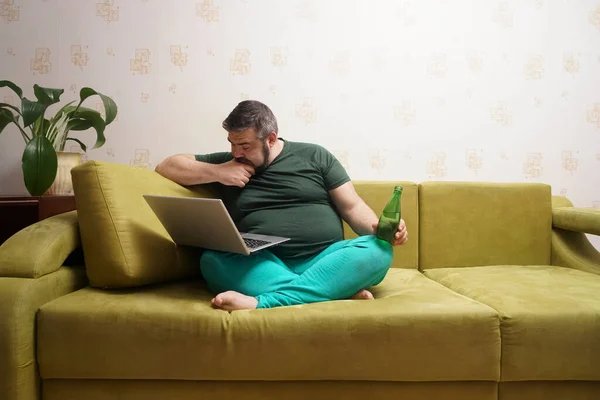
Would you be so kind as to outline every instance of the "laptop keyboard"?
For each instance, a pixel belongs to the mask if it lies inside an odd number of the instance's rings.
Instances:
[[[243,238],[244,241],[246,245],[249,249],[253,249],[270,243],[272,242],[262,240],[258,240],[254,239]]]

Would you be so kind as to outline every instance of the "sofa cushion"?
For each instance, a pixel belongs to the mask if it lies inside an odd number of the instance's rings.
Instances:
[[[424,182],[419,187],[419,210],[420,214],[419,261],[421,269],[494,265],[546,265],[550,263],[552,218],[550,186],[536,183],[439,182]]]
[[[600,380],[600,276],[572,269],[553,266],[488,266],[486,267],[436,269],[424,271],[427,276],[457,292],[494,308],[500,315],[502,342],[502,381]]]
[[[50,217],[27,226],[6,240],[0,247],[0,276],[5,277],[39,278],[44,275],[57,271],[72,252],[79,248],[81,244],[76,211],[71,211]]]
[[[418,269],[418,242],[419,234],[418,211],[418,185],[411,182],[399,181],[353,181],[353,184],[358,194],[373,210],[378,216],[382,214],[383,209],[391,198],[394,190],[394,186],[398,185],[403,187],[401,199],[401,216],[405,221],[409,234],[409,239],[403,246],[394,246],[394,255],[391,267],[409,268]],[[344,224],[344,235],[345,239],[350,239],[358,236],[345,221]]]
[[[41,377],[47,379],[160,379],[199,380],[365,380],[388,381],[493,381],[499,379],[500,343],[498,315],[493,309],[457,294],[425,277],[415,269],[391,269],[383,283],[372,289],[377,300],[344,300],[270,309],[235,311],[231,313],[209,307],[211,296],[202,282],[173,283],[133,290],[109,291],[87,288],[53,301],[41,308],[38,319],[38,352]]]
[[[199,274],[199,250],[176,245],[144,199],[142,194],[154,194],[189,197],[210,196],[208,186],[196,187],[192,190],[181,186],[148,169],[98,161],[90,161],[73,168],[72,173],[82,243],[90,285],[95,287],[112,288],[130,287],[166,281]]]

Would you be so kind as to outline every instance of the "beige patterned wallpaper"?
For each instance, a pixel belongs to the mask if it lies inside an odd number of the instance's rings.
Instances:
[[[227,150],[226,136],[219,124],[241,99],[258,99],[270,105],[278,117],[282,138],[320,143],[335,153],[354,179],[469,180],[544,182],[552,185],[554,194],[566,195],[578,206],[600,208],[600,0],[447,1],[435,0],[175,0],[0,0],[0,79],[13,79],[32,97],[32,84],[65,88],[64,100],[75,99],[81,86],[89,86],[112,96],[121,108],[118,119],[108,128],[106,146],[88,153],[86,157],[152,168],[169,154]],[[0,194],[26,193],[20,174],[20,155],[24,144],[16,131],[8,131],[0,137]],[[0,102],[15,103],[13,92],[0,90]],[[93,131],[77,136],[92,145]],[[100,101],[90,105],[102,111]]]

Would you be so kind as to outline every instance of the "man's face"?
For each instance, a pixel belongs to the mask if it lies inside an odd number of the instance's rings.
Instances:
[[[261,173],[269,164],[270,149],[267,142],[267,137],[263,140],[257,138],[256,132],[252,127],[244,131],[233,133],[229,133],[228,140],[231,144],[231,151],[236,161],[244,163],[253,166],[255,169],[255,173]]]

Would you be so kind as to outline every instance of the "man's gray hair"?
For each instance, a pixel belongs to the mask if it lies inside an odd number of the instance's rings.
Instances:
[[[267,105],[255,100],[246,100],[239,103],[222,123],[222,127],[228,132],[240,132],[250,128],[255,128],[258,139],[264,139],[272,132],[278,133],[278,128],[277,121],[273,113]]]

